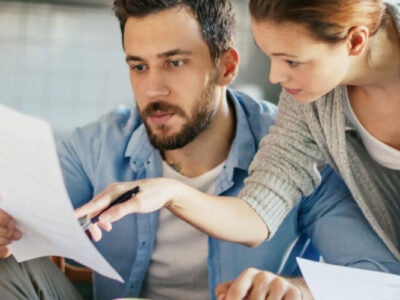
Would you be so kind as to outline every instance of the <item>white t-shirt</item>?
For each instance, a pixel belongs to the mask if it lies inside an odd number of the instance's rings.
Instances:
[[[168,210],[164,208],[160,210],[159,221],[154,250],[148,271],[145,278],[142,290],[141,296],[147,298],[155,300],[181,299],[200,300],[209,299],[208,271],[207,267],[208,245],[208,237],[184,221],[174,215]],[[195,178],[188,178],[177,172],[163,161],[163,177],[175,179],[206,193],[211,194],[215,193],[217,179],[223,168],[223,163],[212,170]]]
[[[381,165],[387,168],[396,170],[400,170],[400,151],[382,142],[370,134],[363,126],[359,121],[353,110],[349,101],[348,97],[346,97],[345,106],[345,112],[346,116],[355,127],[359,133],[364,144],[367,150],[371,157]]]

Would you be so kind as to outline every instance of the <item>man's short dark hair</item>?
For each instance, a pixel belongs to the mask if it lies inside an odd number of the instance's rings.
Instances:
[[[122,42],[124,39],[124,31],[126,22],[129,17],[143,17],[150,14],[159,12],[168,9],[179,7],[186,8],[192,11],[200,26],[202,35],[209,48],[210,54],[213,61],[216,62],[222,53],[233,45],[235,32],[235,15],[233,6],[230,0],[114,0],[114,10],[119,21],[122,34]]]

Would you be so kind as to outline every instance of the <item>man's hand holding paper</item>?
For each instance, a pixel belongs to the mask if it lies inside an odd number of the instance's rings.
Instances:
[[[8,245],[14,241],[18,241],[22,236],[21,232],[16,228],[16,221],[10,216],[2,210],[0,208],[0,259],[5,258],[11,255],[11,253],[9,249],[8,250]],[[0,200],[1,202],[1,197]]]
[[[91,268],[105,276],[121,281],[122,279],[97,250],[85,234],[74,215],[73,209],[64,185],[63,177],[61,172],[50,126],[46,122],[17,112],[0,105],[0,159],[0,209],[6,213],[0,214],[0,238],[4,238],[0,245],[3,256],[8,255],[10,250],[16,260],[20,262],[43,256],[61,256],[70,258]],[[22,236],[20,241],[18,231]]]

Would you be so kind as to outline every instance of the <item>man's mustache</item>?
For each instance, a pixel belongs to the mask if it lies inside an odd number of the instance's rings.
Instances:
[[[157,102],[153,102],[146,106],[142,113],[143,116],[147,116],[158,112],[170,113],[174,113],[182,116],[186,116],[185,112],[179,107],[168,103],[163,101],[155,101]]]

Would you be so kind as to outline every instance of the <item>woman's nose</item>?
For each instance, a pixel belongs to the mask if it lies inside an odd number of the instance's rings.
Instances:
[[[272,84],[275,84],[285,82],[288,80],[289,76],[286,70],[286,67],[281,63],[271,61],[270,66],[270,68],[269,79]]]

